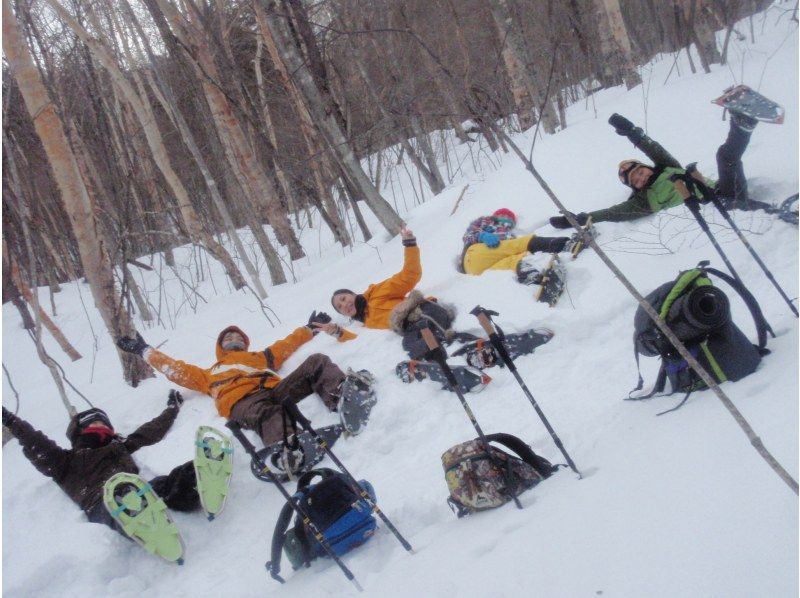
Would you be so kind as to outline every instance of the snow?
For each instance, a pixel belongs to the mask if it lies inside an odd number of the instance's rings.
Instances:
[[[655,418],[681,396],[632,403],[622,401],[637,379],[630,338],[636,303],[591,250],[568,264],[568,291],[555,309],[531,301],[532,289],[516,284],[508,271],[468,277],[453,271],[462,233],[471,219],[504,206],[518,213],[522,230],[556,235],[546,222],[555,207],[513,154],[474,162],[462,146],[463,174],[441,194],[403,214],[421,246],[424,275],[418,288],[458,306],[457,330],[478,329],[468,311],[478,303],[501,312],[497,320],[507,332],[545,326],[557,332],[553,341],[517,361],[520,372],[583,475],[581,481],[567,468],[521,497],[522,511],[509,506],[458,521],[448,508],[440,453],[476,435],[455,396],[428,382],[406,385],[394,376],[394,365],[406,357],[395,334],[349,325],[360,337],[342,345],[322,335],[301,348],[281,369],[285,375],[314,352],[327,352],[340,367],[366,368],[377,374],[379,400],[364,434],[337,442],[333,450],[356,476],[373,482],[382,508],[416,549],[408,555],[382,524],[374,540],[343,558],[370,596],[794,596],[798,586],[798,498],[755,453],[745,436],[712,392],[696,393],[680,411]],[[277,490],[250,475],[248,459],[237,444],[231,496],[224,513],[212,523],[197,513],[174,515],[188,548],[182,568],[159,561],[103,526],[91,525],[56,485],[33,469],[13,440],[3,450],[3,593],[8,596],[190,596],[331,596],[355,591],[331,560],[322,560],[297,573],[283,560],[284,587],[265,573],[274,523],[283,502]],[[702,172],[715,176],[715,153],[729,127],[710,100],[731,84],[745,82],[786,106],[785,125],[758,125],[744,159],[753,197],[775,203],[798,190],[797,26],[776,9],[757,15],[757,43],[731,41],[730,65],[692,76],[683,56],[665,84],[674,57],[665,56],[642,69],[643,87],[609,89],[568,109],[568,129],[536,141],[533,163],[561,200],[574,212],[600,208],[625,199],[615,171],[621,158],[642,156],[605,123],[615,111],[642,125],[682,162],[698,161]],[[313,309],[330,310],[330,292],[343,286],[359,290],[398,271],[403,260],[400,241],[383,233],[349,251],[335,245],[326,228],[301,230],[309,257],[292,264],[297,283],[271,288],[267,302],[281,321],[271,328],[252,294],[230,293],[220,267],[198,285],[203,299],[186,295],[172,274],[159,298],[157,273],[136,273],[162,311],[165,325],[136,324],[146,341],[175,357],[208,368],[218,330],[235,322],[249,334],[253,348],[265,347],[305,322]],[[757,373],[722,387],[768,448],[796,480],[798,473],[798,321],[721,218],[706,207],[704,212],[733,264],[756,296],[777,335]],[[172,385],[159,375],[134,389],[123,383],[118,359],[84,284],[72,283],[56,296],[53,318],[84,357],[71,364],[45,332],[46,349],[63,365],[69,379],[125,433],[160,413]],[[678,208],[630,224],[598,224],[601,246],[643,294],[704,258],[724,267],[688,211]],[[66,412],[12,305],[3,305],[3,361],[20,396],[18,413],[65,447]],[[481,393],[466,396],[484,431],[515,433],[552,462],[564,460],[509,372],[494,368],[492,383]],[[197,425],[224,426],[209,397],[185,390],[186,404],[165,440],[134,455],[145,477],[160,475],[190,458]],[[758,213],[735,213],[735,219],[791,298],[798,295],[798,228]],[[336,420],[313,395],[300,405],[317,427]],[[197,279],[195,255],[187,247],[176,252],[185,280]],[[733,298],[734,320],[754,339],[754,327],[743,303]],[[641,360],[647,384],[655,381],[657,359]],[[384,193],[413,197],[408,178]],[[14,411],[16,400],[4,376],[3,404]],[[533,131],[513,137],[527,153]],[[455,215],[449,212],[466,183],[469,187]],[[79,410],[87,407],[82,398],[68,391]],[[49,313],[46,288],[39,295]]]

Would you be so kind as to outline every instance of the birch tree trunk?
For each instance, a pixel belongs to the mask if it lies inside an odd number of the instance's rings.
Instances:
[[[294,73],[293,82],[300,90],[310,114],[342,167],[343,171],[353,185],[358,188],[370,208],[387,231],[396,235],[403,224],[402,220],[369,180],[335,116],[336,111],[329,93],[318,87],[308,66],[300,54],[291,30],[285,18],[275,13],[277,8],[275,0],[253,0],[264,6],[265,14],[261,22],[267,25],[261,29],[265,38],[270,37],[288,71]]]
[[[619,0],[593,0],[595,19],[600,37],[602,74],[601,83],[607,87],[615,86],[622,82],[630,89],[641,83],[641,79],[634,65],[630,41],[628,34],[621,12]]]
[[[125,311],[120,308],[122,302],[115,286],[106,241],[98,236],[100,229],[73,154],[69,148],[64,130],[29,53],[10,5],[10,0],[2,0],[3,49],[12,74],[17,82],[26,106],[47,155],[67,213],[76,238],[84,272],[89,283],[93,298],[112,339],[132,333],[133,325]],[[143,379],[154,375],[144,361],[118,350],[126,381],[135,386]]]
[[[547,81],[530,70],[538,70],[538,66],[528,52],[522,37],[522,33],[515,25],[507,0],[491,0],[490,7],[499,35],[505,65],[511,81],[512,92],[519,111],[521,126],[525,129],[529,128],[525,123],[535,124],[534,107],[542,112],[538,116],[546,133],[554,133],[559,122],[553,108],[553,98],[545,97]],[[529,101],[525,100],[526,91]]]
[[[139,96],[125,76],[106,45],[92,36],[59,4],[58,0],[45,0],[77,36],[86,44],[93,55],[104,68],[136,114],[146,138],[155,163],[175,196],[180,213],[192,241],[200,244],[222,264],[236,289],[241,289],[246,283],[229,253],[204,228],[192,204],[188,193],[173,167],[155,118],[146,99]]]

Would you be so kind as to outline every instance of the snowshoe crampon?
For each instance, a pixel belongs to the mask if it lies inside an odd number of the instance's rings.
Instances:
[[[759,121],[777,124],[783,124],[785,111],[783,107],[745,85],[738,85],[725,90],[722,96],[711,101],[733,112],[737,112]]]
[[[285,447],[283,441],[273,443],[257,452],[258,457],[269,466],[278,481],[284,482],[301,475],[314,468],[325,456],[325,452],[309,432],[303,431],[298,434],[299,449],[302,453],[302,461],[291,471],[286,471],[282,456]],[[340,423],[315,429],[327,447],[331,447],[342,434],[344,429]],[[255,461],[251,461],[251,471],[255,477],[262,481],[271,482],[270,478]]]
[[[408,383],[428,379],[442,384],[445,389],[451,390],[450,385],[444,373],[439,365],[431,362],[411,360],[400,362],[396,367],[396,374],[403,382]],[[491,377],[474,368],[463,366],[450,366],[462,393],[471,392],[480,392],[490,383]]]
[[[551,307],[555,306],[564,291],[565,287],[566,272],[560,260],[557,255],[553,255],[547,267],[542,273],[542,280],[535,297],[537,301],[546,303]]]
[[[506,334],[503,341],[512,359],[524,355],[532,354],[536,348],[550,341],[554,335],[554,331],[544,328],[540,328],[521,333],[514,333]],[[469,366],[481,370],[497,365],[504,367],[503,363],[489,340],[479,339],[464,345],[452,353],[453,356],[463,355]]]
[[[341,386],[339,402],[337,408],[344,431],[349,435],[356,435],[362,432],[367,423],[372,408],[377,401],[374,386],[375,377],[368,371],[364,370],[354,371],[348,368],[346,377]]]
[[[233,464],[232,463],[233,449],[231,439],[214,428],[207,426],[200,426],[196,432],[194,466],[197,482],[197,488],[203,508],[209,520],[214,519],[224,508],[228,493]]]
[[[171,518],[163,500],[157,496],[148,483],[137,475],[128,473],[117,473],[104,484],[103,501],[106,508],[125,533],[148,552],[167,561],[183,564],[184,545],[179,532]]]

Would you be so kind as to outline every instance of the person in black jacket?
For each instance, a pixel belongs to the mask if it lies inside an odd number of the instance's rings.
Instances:
[[[105,524],[123,533],[105,507],[102,499],[104,483],[113,475],[120,472],[139,474],[139,469],[131,454],[143,447],[158,443],[166,434],[177,417],[183,399],[179,392],[171,390],[169,396],[167,407],[160,415],[141,426],[125,438],[117,434],[103,409],[94,408],[75,414],[65,432],[73,448],[65,450],[40,431],[36,430],[26,421],[2,407],[2,422],[19,442],[26,458],[44,475],[51,478],[84,512],[90,522]],[[169,508],[178,511],[191,511],[199,509],[201,505],[197,490],[193,462],[189,461],[175,468],[167,475],[156,477],[149,482],[155,493],[162,498]]]

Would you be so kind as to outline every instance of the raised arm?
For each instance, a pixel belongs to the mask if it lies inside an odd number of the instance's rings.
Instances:
[[[29,423],[15,415],[3,407],[2,412],[2,422],[20,443],[26,458],[44,475],[58,481],[61,476],[66,469],[69,459],[69,451],[60,447],[43,433],[33,428]]]
[[[162,440],[171,427],[177,417],[182,399],[181,394],[171,390],[168,406],[161,414],[141,426],[128,436],[125,441],[125,447],[131,453],[145,446],[153,445]]]
[[[172,358],[148,345],[137,331],[136,337],[123,337],[117,340],[117,346],[122,350],[140,356],[151,366],[164,375],[171,381],[185,388],[209,394],[210,374],[205,370],[196,366]]]

